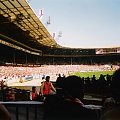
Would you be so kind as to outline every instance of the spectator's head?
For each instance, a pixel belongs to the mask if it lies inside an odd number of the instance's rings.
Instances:
[[[56,87],[61,88],[63,88],[63,82],[65,78],[63,77],[58,77],[56,81]]]
[[[116,70],[113,74],[113,81],[120,83],[120,69]]]
[[[103,106],[105,110],[109,110],[115,107],[115,101],[111,96],[110,98],[106,98],[104,102]]]
[[[100,120],[120,120],[120,108],[116,109],[113,109],[107,112],[102,116]]]
[[[83,99],[84,95],[84,91],[83,93],[84,90],[83,83],[80,77],[74,76],[69,76],[65,78],[63,84],[63,90],[65,95],[68,96],[66,95],[71,96],[75,98],[78,98]]]
[[[34,85],[32,88],[32,92],[35,92],[36,91],[36,87]]]
[[[61,77],[61,74],[58,74],[58,77]]]
[[[46,81],[49,82],[50,80],[50,76],[46,76]]]

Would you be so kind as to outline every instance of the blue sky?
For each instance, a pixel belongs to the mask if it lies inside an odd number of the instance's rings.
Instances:
[[[115,47],[120,47],[120,0],[29,0],[29,4],[37,15],[38,15],[40,9],[43,9],[44,13],[44,15],[42,19],[41,20],[50,33],[52,35],[54,32],[56,36],[55,39],[57,43],[63,46],[77,48],[94,48]],[[47,25],[47,21],[49,17],[50,15],[50,20],[51,24]],[[62,33],[61,37],[58,37],[58,36],[60,32]]]

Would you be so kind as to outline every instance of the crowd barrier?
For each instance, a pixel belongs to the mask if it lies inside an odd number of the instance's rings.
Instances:
[[[43,102],[31,101],[17,101],[13,102],[0,102],[0,104],[6,105],[4,106],[7,108],[11,115],[12,119],[13,120],[43,120]]]

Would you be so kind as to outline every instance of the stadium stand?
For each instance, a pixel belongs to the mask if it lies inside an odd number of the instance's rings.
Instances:
[[[72,48],[68,48],[58,45],[41,22],[37,17],[25,0],[19,1],[18,0],[14,1],[6,0],[7,1],[2,0],[0,3],[1,8],[0,21],[0,43],[1,47],[0,47],[2,51],[6,51],[5,54],[1,53],[1,58],[0,63],[1,63],[5,64],[6,62],[11,63],[27,64],[25,63],[43,64],[88,64],[86,63],[92,64],[97,63],[101,63],[100,59],[104,60],[102,61],[104,62],[108,62],[108,60],[115,63],[119,58],[119,48],[100,49],[83,49],[79,48],[79,49]],[[12,52],[6,52],[10,50]],[[105,53],[110,53],[106,55]],[[6,56],[8,56],[7,60]]]

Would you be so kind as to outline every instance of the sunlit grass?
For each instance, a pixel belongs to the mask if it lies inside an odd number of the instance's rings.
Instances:
[[[107,74],[112,75],[114,71],[97,71],[93,72],[78,72],[72,73],[69,75],[74,75],[82,77],[86,77],[84,78],[89,77],[91,78],[94,74],[96,77],[97,78],[99,78],[100,74],[107,75]]]

